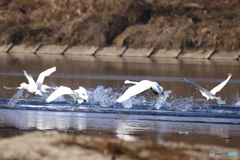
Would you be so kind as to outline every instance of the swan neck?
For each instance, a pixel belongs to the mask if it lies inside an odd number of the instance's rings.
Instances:
[[[127,80],[123,82],[126,84],[137,84],[139,82],[136,82]]]

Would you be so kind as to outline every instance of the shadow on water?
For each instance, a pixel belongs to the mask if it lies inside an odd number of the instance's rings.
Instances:
[[[7,129],[10,128],[15,128],[21,131],[25,131],[38,129],[43,130],[56,129],[60,131],[75,133],[93,134],[110,134],[122,139],[130,141],[140,139],[152,138],[158,141],[183,141],[189,143],[200,143],[220,145],[234,147],[238,147],[239,141],[240,107],[239,90],[240,84],[239,65],[238,61],[225,62],[182,60],[162,60],[143,58],[136,59],[130,58],[83,57],[23,55],[1,55],[0,72],[1,81],[0,82],[0,125],[2,128],[0,132],[11,132],[15,129]],[[55,65],[58,70],[44,80],[46,84],[52,86],[58,86],[63,85],[75,89],[82,85],[88,90],[89,96],[89,102],[81,105],[74,105],[73,100],[68,97],[62,97],[48,104],[45,101],[48,95],[41,97],[34,97],[25,91],[19,91],[17,95],[17,90],[5,90],[3,86],[17,87],[21,83],[27,80],[22,73],[24,69],[36,79],[39,73]],[[115,99],[119,97],[129,86],[124,84],[123,81],[128,79],[137,81],[145,79],[156,81],[163,87],[165,93],[164,96],[156,97],[151,92],[147,91],[126,101],[121,104],[115,103]],[[204,100],[200,92],[183,81],[185,77],[189,77],[200,85],[210,89],[214,87],[226,78],[229,72],[234,74],[228,84],[216,95],[221,97],[226,104],[222,105],[218,105],[215,101],[208,101]]]

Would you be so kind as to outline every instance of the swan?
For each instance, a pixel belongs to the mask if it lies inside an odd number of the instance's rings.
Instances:
[[[156,82],[151,81],[147,80],[143,80],[139,82],[136,82],[127,80],[123,82],[126,84],[134,84],[136,85],[132,86],[125,91],[123,95],[119,97],[119,98],[115,101],[119,103],[124,101],[135,95],[136,95],[148,89],[151,89],[155,95],[159,95],[159,93],[164,94],[163,92],[163,88]]]
[[[217,101],[221,99],[221,98],[216,96],[215,94],[221,90],[227,83],[230,79],[232,75],[230,72],[228,75],[228,78],[221,83],[215,87],[210,91],[209,91],[195,83],[187,78],[185,78],[185,81],[192,86],[193,86],[198,89],[199,89],[201,93],[207,100],[212,99],[217,100]]]
[[[72,90],[71,88],[63,86],[61,86],[57,88],[46,100],[47,104],[48,103],[56,99],[61,96],[65,95],[69,95],[70,96],[74,99],[76,103],[80,104],[84,102],[87,102],[88,101],[88,97],[86,89],[80,86],[77,90]]]
[[[4,86],[5,89],[25,89],[34,94],[33,95],[33,96],[37,95],[42,96],[43,94],[41,93],[46,92],[48,92],[47,89],[55,89],[53,88],[43,84],[43,82],[46,76],[50,76],[52,73],[56,71],[56,67],[52,67],[52,68],[46,70],[40,73],[36,82],[34,80],[32,76],[28,74],[25,70],[23,72],[28,81],[29,84],[28,84],[24,82],[20,84],[20,87],[6,87]]]

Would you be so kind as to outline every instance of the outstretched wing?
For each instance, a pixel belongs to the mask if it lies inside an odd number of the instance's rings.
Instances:
[[[124,101],[135,95],[136,95],[150,88],[150,86],[142,85],[141,84],[141,83],[139,83],[137,84],[133,86],[132,86],[126,90],[124,94],[117,99],[116,101],[119,102],[119,103]]]
[[[227,84],[230,79],[232,75],[231,72],[229,75],[228,73],[228,78],[224,81],[215,87],[209,92],[215,95],[217,92],[218,92]]]
[[[4,86],[4,89],[9,89],[7,90],[14,89],[22,89],[24,87],[8,87]]]
[[[195,83],[187,78],[184,78],[186,82],[192,86],[193,86],[198,89],[202,92],[206,93],[209,92],[209,91]]]
[[[29,85],[35,85],[35,82],[32,76],[30,75],[24,70],[25,71],[23,71],[25,76],[27,79],[29,83]]]
[[[75,94],[74,93],[70,88],[63,86],[61,86],[55,90],[46,100],[47,103],[48,101],[48,103],[54,100],[63,95],[68,95],[66,94],[71,95]]]
[[[45,84],[41,85],[41,91],[44,92],[49,92],[46,90],[56,90],[58,88],[56,87],[51,87],[47,85],[43,85]]]
[[[50,76],[52,73],[56,71],[56,67],[52,67],[52,68],[46,70],[40,73],[36,82],[38,86],[38,87],[43,84],[43,82],[46,76]]]

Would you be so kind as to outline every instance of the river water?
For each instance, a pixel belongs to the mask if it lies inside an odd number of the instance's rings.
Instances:
[[[2,138],[14,135],[22,134],[28,131],[36,130],[43,130],[45,131],[55,129],[63,132],[81,134],[108,135],[131,141],[142,139],[151,139],[161,142],[169,141],[184,142],[192,144],[207,144],[232,147],[239,147],[240,141],[240,97],[239,93],[240,85],[240,63],[236,61],[181,60],[171,59],[128,58],[112,57],[96,57],[88,56],[84,57],[66,56],[25,55],[17,54],[12,55],[4,53],[0,55],[0,114],[0,135]],[[4,86],[11,87],[16,87],[27,80],[23,74],[24,69],[36,79],[41,72],[54,66],[57,66],[57,71],[45,78],[44,83],[50,86],[66,86],[76,90],[80,85],[84,87],[88,90],[89,98],[89,102],[78,105],[68,96],[61,97],[55,101],[47,104],[45,101],[49,94],[47,94],[42,97],[34,96],[24,90],[19,100],[15,102],[11,96],[18,95],[17,90],[7,90],[3,88]],[[158,82],[163,87],[165,95],[157,97],[149,91],[140,94],[122,103],[115,103],[115,99],[119,97],[130,85],[123,84],[124,80],[131,80],[138,81],[146,79]],[[210,90],[228,77],[228,73],[232,73],[232,77],[229,82],[217,95],[222,98],[222,105],[213,100],[206,101],[199,91],[185,82],[183,77],[187,77],[205,88]],[[13,102],[12,106],[9,102]]]

